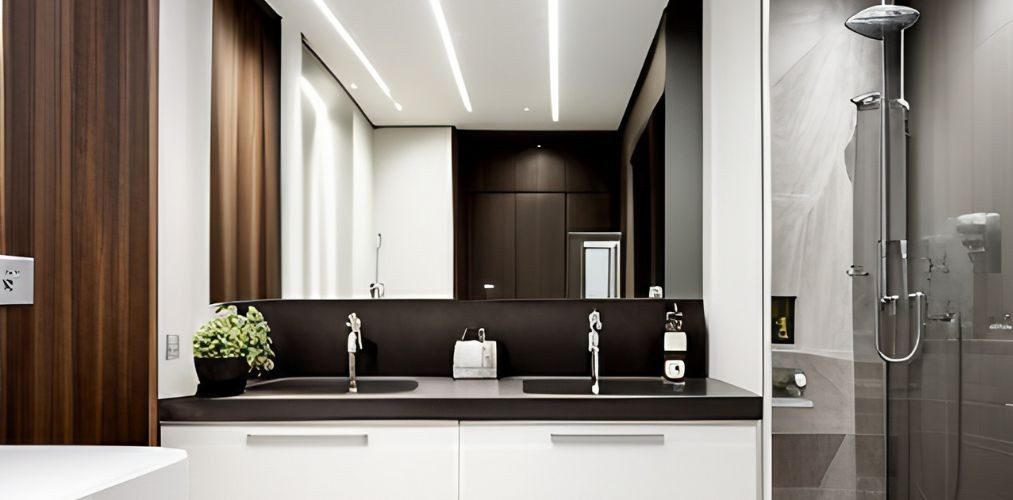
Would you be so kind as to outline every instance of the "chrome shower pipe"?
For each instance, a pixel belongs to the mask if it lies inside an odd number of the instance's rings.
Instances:
[[[867,8],[848,19],[846,23],[847,28],[863,36],[882,41],[882,76],[883,88],[880,101],[881,129],[879,184],[880,214],[876,285],[878,301],[875,311],[874,329],[877,354],[886,362],[897,363],[909,361],[918,351],[924,328],[925,295],[920,292],[908,293],[908,253],[906,232],[906,114],[910,108],[903,94],[904,63],[903,59],[904,30],[916,23],[920,15],[918,11],[908,7],[884,4]],[[914,302],[917,312],[913,347],[907,355],[899,357],[888,356],[880,347],[884,309],[894,318],[893,329],[896,338],[898,302],[905,299]],[[891,276],[890,260],[898,260],[900,264],[899,276]]]

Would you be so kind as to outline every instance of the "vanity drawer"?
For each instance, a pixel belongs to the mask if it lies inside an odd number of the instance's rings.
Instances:
[[[458,450],[458,422],[371,423],[316,423],[273,425],[167,425],[162,427],[162,446],[187,450],[190,461],[190,490],[192,500],[232,498],[276,500],[283,498],[315,499],[320,498],[403,499],[407,498],[442,500],[457,497]]]
[[[564,498],[627,499],[663,499],[680,498],[749,499],[758,498],[758,447],[759,431],[757,422],[737,423],[621,424],[461,423],[461,500],[552,499]]]

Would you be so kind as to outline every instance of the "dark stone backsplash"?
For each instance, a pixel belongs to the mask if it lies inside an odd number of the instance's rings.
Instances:
[[[587,349],[588,315],[595,307],[601,312],[603,325],[600,338],[602,376],[660,376],[662,367],[662,344],[665,312],[671,309],[672,301],[659,299],[613,300],[516,300],[486,301],[369,299],[363,300],[265,300],[236,303],[241,306],[252,304],[262,311],[272,330],[271,334],[277,356],[275,369],[269,377],[312,376],[347,376],[346,316],[355,311],[362,320],[364,351],[359,354],[356,372],[361,376],[451,376],[453,347],[466,327],[486,329],[488,339],[499,341],[499,376],[581,376],[589,374],[590,358]],[[707,336],[702,300],[678,300],[678,306],[685,315],[684,325],[688,338],[687,372],[689,377],[707,377]]]

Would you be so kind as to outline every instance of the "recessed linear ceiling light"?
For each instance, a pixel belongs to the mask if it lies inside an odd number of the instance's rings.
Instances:
[[[402,107],[398,102],[393,99],[390,89],[361,49],[349,33],[326,4],[324,0],[314,0],[316,5],[323,15],[329,22],[363,65],[381,90],[391,101],[397,110],[401,111]]]
[[[452,72],[461,98],[465,108],[469,113],[472,112],[471,102],[466,87],[445,17],[440,0],[430,0],[430,2],[443,43]]]
[[[359,88],[358,87],[357,84],[353,83],[351,83],[350,86],[350,88],[354,90]]]
[[[559,121],[559,0],[548,0],[548,23],[550,90],[552,119],[555,123]]]

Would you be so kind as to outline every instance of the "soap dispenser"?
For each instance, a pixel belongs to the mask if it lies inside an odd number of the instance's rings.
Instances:
[[[683,313],[679,311],[677,304],[673,304],[673,311],[667,312],[666,316],[664,342],[664,358],[663,375],[666,380],[673,383],[681,384],[685,383],[686,369],[687,336],[683,329]]]

